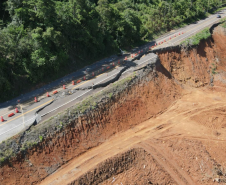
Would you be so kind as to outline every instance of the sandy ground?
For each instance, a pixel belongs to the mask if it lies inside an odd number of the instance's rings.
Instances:
[[[117,134],[112,137],[106,142],[99,146],[90,150],[84,154],[74,159],[60,169],[52,175],[46,178],[41,184],[67,184],[71,182],[75,179],[96,167],[100,163],[107,159],[112,157],[117,154],[122,153],[132,148],[141,148],[150,153],[158,165],[162,166],[165,170],[177,184],[209,184],[213,183],[213,179],[218,177],[213,172],[214,168],[217,163],[221,164],[222,169],[226,167],[224,163],[226,146],[226,125],[225,121],[226,117],[226,98],[225,89],[221,88],[188,88],[184,90],[184,95],[178,100],[165,112],[158,116],[140,124],[131,129]],[[121,182],[124,184],[130,179],[122,173],[112,184],[117,184]],[[201,158],[196,157],[202,155],[202,151],[207,154]],[[190,147],[190,143],[196,146]],[[202,164],[197,171],[196,168]],[[188,159],[186,155],[191,156]],[[135,173],[140,173],[135,170]],[[102,184],[107,184],[107,182]]]

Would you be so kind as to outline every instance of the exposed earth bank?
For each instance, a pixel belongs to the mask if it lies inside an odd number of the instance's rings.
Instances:
[[[225,176],[226,140],[226,103],[225,87],[226,83],[225,62],[226,49],[225,44],[226,38],[224,29],[218,26],[209,40],[202,41],[198,47],[187,48],[186,50],[170,50],[157,53],[159,58],[154,65],[150,65],[139,71],[125,83],[116,85],[111,85],[101,99],[96,101],[95,107],[76,117],[72,108],[64,117],[56,118],[45,123],[51,125],[59,118],[66,126],[61,129],[57,129],[54,133],[50,132],[52,128],[46,128],[46,134],[43,140],[25,152],[21,151],[14,157],[2,164],[0,171],[1,184],[107,184],[210,184],[226,182]]]

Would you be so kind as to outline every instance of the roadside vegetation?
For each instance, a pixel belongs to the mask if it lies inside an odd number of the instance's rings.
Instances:
[[[183,0],[125,0],[23,0],[4,0],[0,2],[0,92],[1,90],[0,102],[7,100],[20,94],[20,93],[48,82],[78,69],[102,57],[118,52],[119,48],[126,49],[155,37],[159,34],[180,26],[186,23],[193,22],[200,18],[205,16],[207,12],[213,11],[222,6],[226,2],[221,0],[195,0],[191,1]]]
[[[193,36],[189,38],[188,38],[180,43],[182,44],[180,45],[187,46],[194,46],[199,45],[199,44],[201,40],[209,38],[211,35],[209,28],[205,28],[205,29]]]
[[[226,18],[222,18],[221,21],[221,26],[224,28],[226,28]]]

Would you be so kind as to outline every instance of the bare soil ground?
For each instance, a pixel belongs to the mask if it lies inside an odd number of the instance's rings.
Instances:
[[[113,174],[104,178],[102,184],[146,184],[150,183],[155,184],[212,184],[214,180],[220,181],[224,181],[224,169],[226,168],[225,159],[226,155],[225,151],[226,133],[226,127],[225,123],[226,115],[226,98],[225,89],[213,88],[204,88],[196,89],[188,88],[183,91],[184,95],[178,100],[165,112],[155,118],[152,118],[124,132],[118,133],[112,137],[106,142],[99,146],[90,150],[84,154],[74,159],[60,169],[55,173],[44,180],[41,184],[67,184],[73,182],[74,179],[86,178],[85,184],[90,184],[92,175],[85,178],[84,176],[87,172],[96,170],[105,164],[107,159],[113,158],[117,155],[122,154],[133,148],[139,148],[145,151],[145,159],[138,156],[133,165],[117,174]],[[108,166],[105,167],[98,173],[104,173]],[[75,182],[71,184],[80,184]],[[99,184],[94,182],[92,184]]]

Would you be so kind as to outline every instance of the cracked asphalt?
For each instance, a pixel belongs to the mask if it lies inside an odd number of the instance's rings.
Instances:
[[[0,116],[3,116],[5,120],[4,122],[0,122],[0,142],[20,132],[27,127],[28,127],[37,119],[36,111],[45,106],[46,106],[45,108],[38,113],[39,117],[38,118],[39,120],[41,117],[41,122],[47,119],[61,111],[65,109],[70,107],[88,96],[102,90],[102,87],[95,89],[87,89],[81,90],[83,88],[103,83],[108,81],[115,77],[119,72],[119,71],[125,67],[125,65],[121,65],[123,66],[118,66],[105,73],[101,74],[90,80],[81,82],[80,84],[74,86],[70,85],[64,90],[60,89],[61,91],[57,94],[52,96],[50,92],[51,97],[46,97],[41,99],[36,103],[32,102],[25,105],[23,103],[23,115],[21,110],[19,106],[20,112],[9,118],[7,117],[8,113],[13,112],[16,105],[18,106],[17,101],[19,99],[25,100],[35,96],[37,94],[44,93],[46,89],[52,89],[62,83],[62,80],[67,81],[75,77],[80,75],[84,75],[86,67],[76,72],[54,82],[37,90],[31,92],[16,98],[10,101],[0,104]],[[155,41],[152,41],[144,46],[134,49],[132,53],[137,53],[137,52],[154,45],[156,43],[163,42],[163,44],[155,46],[153,50],[173,46],[180,44],[180,42],[205,28],[205,27],[209,27],[220,20],[216,16],[216,14],[205,19],[189,25],[176,31],[173,31],[160,38]],[[157,57],[154,53],[150,53],[132,62],[128,60],[126,65],[130,65],[130,68],[123,72],[121,78],[127,74],[133,72],[133,70],[147,64]],[[107,59],[104,59],[88,67],[93,70],[106,64],[119,59],[117,56],[113,56]],[[226,15],[224,11],[220,12],[222,19]],[[46,105],[53,101],[55,102],[47,106]],[[74,89],[80,88],[80,90],[76,90]],[[10,107],[13,110],[9,110]]]

